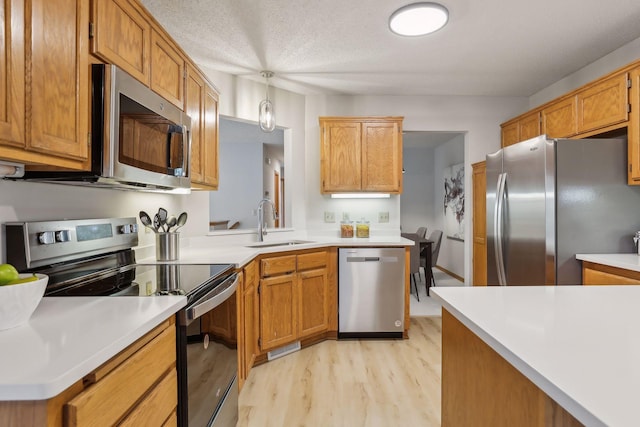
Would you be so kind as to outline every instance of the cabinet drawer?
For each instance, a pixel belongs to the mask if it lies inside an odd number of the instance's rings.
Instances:
[[[320,252],[316,252],[298,255],[297,258],[297,271],[302,271],[326,266],[327,262],[327,254],[325,250]]]
[[[176,353],[176,343],[175,328],[169,327],[141,349],[121,364],[97,383],[92,385],[69,402],[65,407],[68,425],[75,425],[90,426],[98,423],[106,425],[113,425],[128,412],[141,397],[171,368],[175,369]]]
[[[132,427],[145,425],[154,426],[159,426],[168,420],[177,407],[177,374],[175,369],[172,369],[147,395],[123,421],[119,426],[130,426]]]
[[[273,275],[289,273],[296,271],[296,255],[291,255],[287,256],[282,256],[266,258],[261,260],[261,277],[273,276]]]

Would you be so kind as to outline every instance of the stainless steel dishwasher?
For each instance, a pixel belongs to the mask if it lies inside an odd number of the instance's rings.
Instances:
[[[404,330],[405,248],[340,248],[339,253],[339,290],[338,294],[339,316],[338,338],[401,338]]]

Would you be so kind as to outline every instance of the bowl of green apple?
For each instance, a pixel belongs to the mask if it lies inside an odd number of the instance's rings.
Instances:
[[[40,302],[44,294],[49,279],[47,275],[30,273],[20,273],[10,264],[0,264],[0,330],[8,329],[22,325],[28,321]]]

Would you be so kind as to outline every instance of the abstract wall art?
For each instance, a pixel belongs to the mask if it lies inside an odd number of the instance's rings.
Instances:
[[[464,241],[464,208],[465,202],[464,179],[464,164],[460,163],[444,169],[444,199],[445,235],[451,239]]]

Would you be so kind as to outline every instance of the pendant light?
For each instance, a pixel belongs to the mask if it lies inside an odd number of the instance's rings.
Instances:
[[[399,35],[408,36],[419,36],[428,34],[436,31],[443,27],[448,21],[448,10],[443,6],[437,3],[427,2],[419,2],[404,6],[394,12],[389,19],[389,27],[391,31]]]
[[[265,132],[272,132],[275,128],[276,124],[275,119],[275,114],[273,105],[269,98],[269,78],[273,77],[274,73],[270,71],[262,71],[260,75],[266,79],[266,94],[265,99],[260,102],[259,107],[259,125],[261,130]]]

